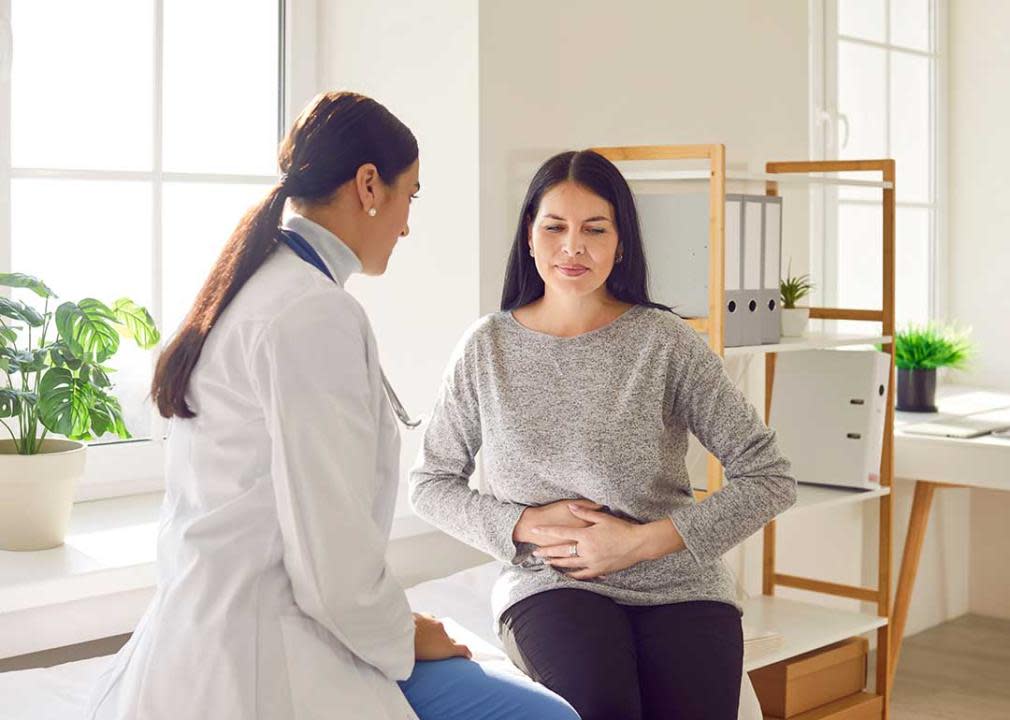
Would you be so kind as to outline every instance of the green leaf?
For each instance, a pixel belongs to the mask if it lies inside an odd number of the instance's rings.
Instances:
[[[60,305],[56,312],[56,323],[59,335],[66,344],[73,356],[82,361],[101,363],[116,353],[119,347],[120,337],[114,326],[118,321],[109,308],[99,301],[92,298],[86,298],[78,303],[67,302]]]
[[[91,368],[91,381],[96,387],[101,388],[110,387],[112,383],[108,375],[109,370],[99,365],[93,365]]]
[[[119,332],[125,337],[132,338],[142,349],[149,349],[155,346],[160,339],[160,334],[157,329],[153,319],[146,308],[138,305],[129,298],[119,298],[113,305],[112,312],[119,323],[125,327]]]
[[[38,388],[38,400],[39,419],[47,429],[72,439],[89,439],[91,422],[90,411],[93,401],[93,391],[89,386],[78,379],[66,368],[52,368],[43,375]]]
[[[0,297],[0,316],[24,322],[31,327],[41,327],[44,323],[44,317],[36,310],[23,302],[4,297]]]
[[[38,372],[46,368],[48,363],[46,361],[48,353],[48,349],[38,349],[34,350],[28,350],[12,353],[9,357],[12,369],[23,374]]]
[[[94,403],[91,408],[92,426],[97,438],[109,432],[114,433],[121,439],[128,439],[132,436],[127,429],[122,417],[122,410],[119,401],[114,397],[97,389],[94,394]]]
[[[45,298],[57,297],[55,293],[39,279],[32,276],[20,273],[0,273],[0,286],[12,287],[29,289],[40,297]]]
[[[17,340],[17,335],[16,328],[8,326],[9,327],[0,327],[0,346],[9,345],[13,345]]]
[[[17,363],[16,358],[18,352],[15,348],[5,347],[0,347],[0,359],[2,359],[6,362],[10,372],[17,372],[16,367]]]
[[[24,405],[34,406],[37,401],[37,396],[35,393],[17,390],[10,388],[0,388],[0,418],[15,417],[19,415]]]

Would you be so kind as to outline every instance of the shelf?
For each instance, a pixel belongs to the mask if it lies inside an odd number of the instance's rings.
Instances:
[[[792,174],[765,174],[728,171],[726,175],[727,182],[774,182],[780,184],[811,185],[810,184],[893,189],[892,182],[849,179],[827,176]],[[708,181],[711,176],[711,170],[630,170],[622,173],[629,182],[678,181]]]
[[[800,482],[797,488],[797,501],[793,506],[781,514],[778,518],[786,517],[817,508],[825,508],[870,501],[890,494],[890,487],[878,487],[870,489],[835,487],[804,483]],[[704,488],[694,488],[695,495],[706,492]]]
[[[875,345],[888,343],[892,340],[891,336],[849,334],[829,333],[817,333],[811,332],[801,337],[791,338],[782,338],[779,343],[774,343],[750,346],[725,347],[724,352],[725,357],[753,354],[778,353],[819,349],[829,349],[850,346]]]
[[[886,625],[887,618],[865,613],[840,610],[778,597],[764,595],[750,598],[743,602],[745,625],[756,630],[773,629],[783,635],[783,642],[779,647],[753,654],[745,658],[744,670],[748,672],[852,637],[870,632]]]
[[[851,504],[873,500],[890,494],[890,487],[878,487],[871,489],[833,487],[804,483],[798,483],[796,504],[778,517],[785,517],[816,508],[825,508]]]

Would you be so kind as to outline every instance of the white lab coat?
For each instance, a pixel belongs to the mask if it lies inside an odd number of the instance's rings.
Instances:
[[[409,677],[414,665],[414,623],[406,597],[386,565],[385,553],[398,484],[399,432],[383,390],[375,340],[362,307],[341,287],[349,274],[360,269],[357,259],[334,235],[297,215],[287,223],[319,251],[337,283],[281,245],[245,285],[209,335],[190,383],[188,397],[196,418],[174,421],[167,447],[166,496],[158,538],[156,595],[132,638],[116,657],[93,694],[87,718],[160,720],[416,719],[395,681]]]

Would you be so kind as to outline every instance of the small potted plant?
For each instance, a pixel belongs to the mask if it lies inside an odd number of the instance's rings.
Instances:
[[[808,295],[815,288],[807,274],[800,276],[791,276],[791,261],[785,279],[780,281],[780,291],[782,302],[781,318],[782,322],[782,335],[786,337],[799,337],[804,334],[809,318],[809,307],[796,308],[796,303]]]
[[[63,544],[77,480],[83,475],[86,447],[83,442],[110,433],[124,439],[130,437],[109,375],[114,371],[104,363],[117,353],[121,337],[130,338],[143,349],[150,349],[161,339],[148,310],[123,297],[110,306],[92,298],[60,304],[53,312],[49,307],[56,294],[37,278],[17,273],[0,274],[0,286],[31,290],[44,301],[42,311],[18,300],[0,296],[0,429],[11,437],[0,441],[0,550],[40,550]],[[50,432],[64,437],[48,438]]]
[[[935,324],[909,326],[895,335],[895,361],[897,369],[897,410],[911,412],[937,412],[935,401],[938,368],[948,367],[958,369],[965,367],[972,353],[972,346],[967,337],[968,331]]]

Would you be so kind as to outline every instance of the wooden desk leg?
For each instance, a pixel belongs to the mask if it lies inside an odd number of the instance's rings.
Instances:
[[[904,547],[903,556],[892,615],[890,673],[892,686],[899,657],[913,589],[926,533],[932,501],[936,485],[929,482],[917,481],[915,485],[913,503]]]

